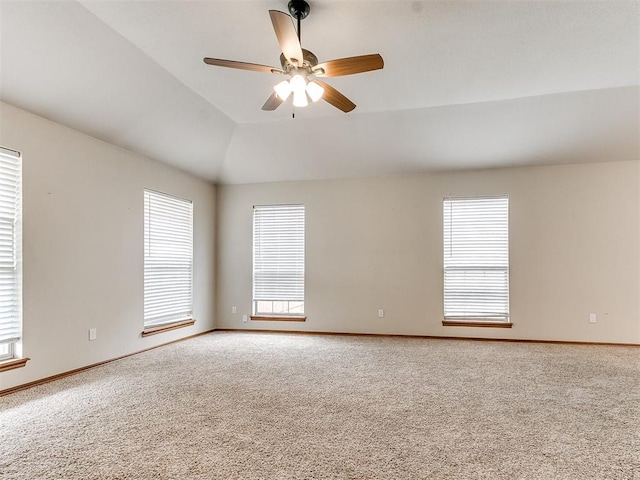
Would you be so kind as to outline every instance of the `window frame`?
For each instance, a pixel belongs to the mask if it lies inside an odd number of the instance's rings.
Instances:
[[[266,204],[253,206],[252,259],[252,320],[299,321],[306,321],[305,285],[306,265],[305,255],[306,243],[305,233],[306,227],[306,211],[305,204]],[[278,279],[273,286],[258,280],[265,264],[269,264],[271,259],[260,260],[257,252],[264,249],[262,229],[268,227],[279,229],[292,230],[295,234],[284,237],[281,231],[277,237],[281,243],[267,245],[267,248],[276,249],[279,253],[281,248],[288,247],[294,249],[294,259],[289,259],[283,263],[287,270],[290,277],[294,279],[292,289],[302,291],[301,295],[291,291],[291,298],[259,298],[258,290],[265,291],[276,289],[281,291],[282,287]],[[273,217],[281,216],[280,221],[288,221],[293,222],[288,224],[276,224],[265,221],[269,215]],[[264,310],[258,306],[269,302],[273,305],[271,309]],[[286,308],[274,309],[274,304],[286,304]],[[292,308],[292,304],[300,304],[301,309]],[[282,264],[278,264],[276,269],[279,274]]]
[[[155,190],[144,188],[143,222],[144,226],[143,267],[143,337],[195,324],[193,312],[193,284],[194,264],[193,260],[194,242],[193,201]],[[175,286],[169,287],[157,278],[161,275],[168,276],[174,274],[184,277],[184,272],[188,272],[188,278],[187,286],[183,286],[179,295],[167,296],[167,292],[175,290]],[[162,235],[154,234],[153,230],[161,230],[168,222],[182,224],[181,228],[172,228],[171,233],[173,238],[166,239],[167,229]],[[154,225],[152,201],[157,202],[162,213],[156,213]],[[173,311],[159,315],[158,303],[164,303],[164,311],[174,306]],[[152,285],[157,292],[153,300],[147,287]],[[168,254],[167,249],[171,248],[171,243],[183,243]],[[152,255],[152,248],[164,251],[164,255]],[[179,308],[171,303],[179,303],[188,304],[188,308]]]
[[[443,303],[443,326],[469,326],[510,328],[512,325],[510,307],[510,242],[509,235],[510,221],[509,195],[446,196],[443,200]],[[448,313],[448,305],[452,304],[452,299],[448,295],[455,285],[447,286],[448,272],[474,272],[481,274],[502,272],[505,280],[500,280],[500,274],[496,275],[499,280],[488,280],[476,298],[482,303],[482,296],[487,294],[487,290],[504,282],[505,286],[504,290],[499,290],[499,295],[506,297],[503,301],[497,300],[496,304],[503,303],[504,311],[484,312],[470,312],[470,314]],[[493,225],[487,231],[487,220],[478,220],[477,225],[469,224],[469,214],[461,220],[459,225],[454,226],[452,209],[447,214],[447,207],[451,208],[454,202],[468,202],[460,206],[469,208],[474,201],[483,202],[491,209],[504,209],[504,216],[497,219],[505,225]],[[486,257],[489,251],[496,257],[488,263],[474,262],[467,265],[454,265],[448,266],[448,258],[452,263],[456,263],[469,254],[465,252],[459,256],[457,261],[451,254],[447,255],[447,245],[452,249],[453,242],[460,242],[461,248],[467,248],[475,243],[481,245],[475,255]],[[458,240],[452,237],[454,228],[462,230],[470,225],[479,230],[484,227],[484,237],[475,237],[470,240],[464,238],[464,234],[460,232]],[[459,284],[458,288],[463,290],[473,283]],[[498,203],[489,204],[490,200],[504,201],[503,206]],[[494,237],[488,245],[486,241],[492,235]],[[465,307],[461,303],[457,308]],[[460,290],[456,293],[460,296]]]
[[[15,335],[7,339],[1,344],[4,352],[0,354],[0,372],[25,366],[29,358],[23,358],[23,319],[22,304],[23,300],[22,279],[22,233],[23,212],[22,199],[23,177],[23,158],[21,152],[6,147],[0,146],[0,156],[2,160],[2,168],[8,170],[12,169],[16,172],[13,176],[9,175],[6,180],[15,180],[15,189],[12,196],[2,207],[3,214],[13,208],[13,214],[4,216],[3,223],[12,223],[11,232],[11,242],[13,262],[13,274],[8,275],[14,282],[11,292],[13,296],[10,302],[14,302],[13,319],[5,324]],[[7,198],[11,188],[7,188],[3,197]],[[4,183],[3,189],[10,184]]]

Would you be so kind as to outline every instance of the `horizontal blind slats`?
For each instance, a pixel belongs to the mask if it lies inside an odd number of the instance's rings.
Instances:
[[[144,250],[145,254],[144,271],[144,323],[146,327],[186,319],[192,317],[193,232],[193,206],[192,202],[145,189],[144,196]]]
[[[0,147],[0,344],[6,344],[21,340],[21,326],[20,289],[18,270],[19,252],[19,228],[21,213],[21,155]]]
[[[506,320],[509,316],[509,260],[508,237],[508,197],[490,197],[486,198],[446,198],[443,203],[444,290],[444,318],[464,318],[471,319],[488,318]]]
[[[305,229],[305,214],[304,205],[267,205],[254,207],[254,239],[253,262],[253,301],[304,301]]]

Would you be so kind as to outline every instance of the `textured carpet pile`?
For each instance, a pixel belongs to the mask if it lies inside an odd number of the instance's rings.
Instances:
[[[399,338],[215,332],[136,355],[50,383],[0,398],[0,476],[1,480],[74,479],[442,479],[640,479],[640,349],[629,347],[587,346]]]

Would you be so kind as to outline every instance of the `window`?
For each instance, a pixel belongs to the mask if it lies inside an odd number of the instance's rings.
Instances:
[[[13,358],[14,358],[13,347],[13,342],[11,343],[0,344],[0,362],[5,360],[9,360]]]
[[[20,356],[22,323],[21,273],[22,213],[21,184],[21,157],[20,153],[0,147],[0,361],[10,360]]]
[[[508,196],[493,197],[461,198],[446,198],[443,203],[444,285],[444,320],[456,320],[470,322],[497,322],[509,325],[509,260],[508,221]]]
[[[292,317],[302,317],[304,313],[304,273],[305,251],[305,205],[267,205],[253,207],[253,312],[255,316]]]
[[[144,322],[145,330],[158,326],[193,320],[192,307],[193,239],[193,202],[150,190],[144,190]]]

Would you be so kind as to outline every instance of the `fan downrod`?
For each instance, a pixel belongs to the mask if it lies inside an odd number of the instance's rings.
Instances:
[[[304,0],[290,0],[288,4],[288,8],[291,15],[295,18],[299,20],[305,19],[308,15],[310,11],[310,7],[308,3]]]

